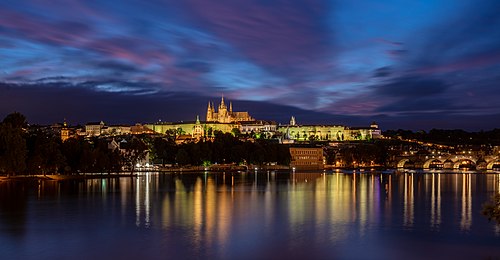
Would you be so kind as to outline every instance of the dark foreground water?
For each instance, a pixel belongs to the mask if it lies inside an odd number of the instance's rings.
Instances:
[[[500,259],[500,228],[481,215],[482,204],[494,194],[500,192],[500,175],[495,173],[486,174],[464,173],[411,173],[333,172],[322,173],[251,173],[147,174],[141,177],[58,182],[46,181],[38,183],[12,182],[0,182],[0,258],[5,259],[187,259],[197,258],[220,259],[418,259],[424,258],[445,259]]]

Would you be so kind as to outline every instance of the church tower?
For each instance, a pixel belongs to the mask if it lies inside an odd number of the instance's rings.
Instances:
[[[207,110],[206,119],[207,122],[214,121],[214,109],[210,102],[208,102],[208,106]]]
[[[203,127],[200,122],[199,117],[197,114],[196,122],[194,126],[193,127],[192,138],[199,140],[204,136],[204,131]]]
[[[223,123],[227,123],[229,122],[228,111],[226,106],[224,102],[224,97],[222,96],[221,102],[218,109],[218,121]]]

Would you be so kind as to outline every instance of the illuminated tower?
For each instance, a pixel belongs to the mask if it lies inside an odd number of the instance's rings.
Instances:
[[[224,97],[222,96],[221,102],[218,108],[218,113],[217,111],[218,117],[218,121],[223,123],[227,123],[230,122],[228,115],[228,111],[226,106],[224,102]]]
[[[67,126],[66,119],[64,119],[63,127],[61,129],[61,138],[62,142],[67,141],[65,140],[69,139],[70,135],[70,130]]]
[[[210,105],[212,104],[209,102],[208,101],[208,106],[207,110],[206,119],[207,122],[214,121],[214,107]]]
[[[195,125],[193,127],[192,137],[199,140],[200,139],[204,136],[204,131],[203,127],[200,122],[199,117],[200,116],[197,116]]]

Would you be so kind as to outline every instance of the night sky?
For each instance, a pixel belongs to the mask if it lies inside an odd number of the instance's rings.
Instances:
[[[257,119],[272,119],[285,124],[293,114],[299,123],[322,123],[367,126],[375,119],[383,129],[408,128],[413,130],[436,128],[492,129],[500,126],[500,1],[475,0],[339,1],[300,0],[284,1],[187,0],[181,1],[38,0],[34,1],[2,0],[0,4],[0,118],[16,110],[25,114],[31,123],[47,124],[67,120],[72,124],[103,120],[111,124],[162,121],[194,120],[198,113],[203,119],[209,99],[217,103],[222,95],[233,102],[234,110],[248,111]]]

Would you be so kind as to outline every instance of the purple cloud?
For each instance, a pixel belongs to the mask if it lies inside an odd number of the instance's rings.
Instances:
[[[328,12],[327,3],[323,1],[280,1],[269,3],[254,1],[239,2],[229,1],[208,2],[199,0],[189,0],[189,6],[204,25],[237,48],[246,56],[257,63],[274,71],[286,73],[290,69],[297,73],[301,70],[311,71],[315,69],[314,63],[331,55],[332,51],[331,33],[326,23]]]

